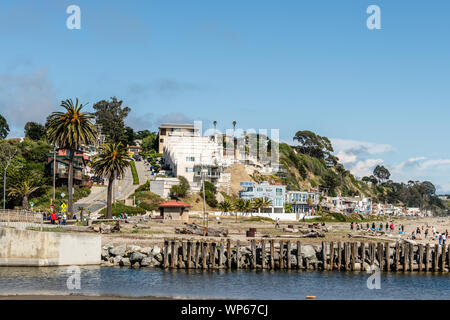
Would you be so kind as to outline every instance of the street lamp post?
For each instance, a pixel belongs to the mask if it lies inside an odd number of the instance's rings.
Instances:
[[[6,171],[9,165],[9,163],[5,166],[4,171],[4,176],[3,183],[4,181],[3,188],[3,210],[5,210],[6,200]]]
[[[56,146],[54,146],[54,151],[53,168],[53,190],[52,205],[55,201],[55,197],[56,183]]]

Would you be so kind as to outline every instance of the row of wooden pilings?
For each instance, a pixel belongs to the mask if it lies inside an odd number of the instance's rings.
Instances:
[[[314,246],[309,244],[303,244],[299,241],[272,239],[250,240],[250,253],[238,239],[233,246],[230,239],[223,241],[173,239],[164,241],[163,254],[163,268],[192,269],[291,269],[316,270],[363,271],[372,266],[377,266],[380,270],[389,271],[419,271],[426,272],[433,271],[448,272],[450,268],[450,246],[424,244],[377,242],[323,242],[314,248],[315,256],[306,256],[302,251],[308,245],[310,254]],[[241,262],[244,254],[250,263]]]

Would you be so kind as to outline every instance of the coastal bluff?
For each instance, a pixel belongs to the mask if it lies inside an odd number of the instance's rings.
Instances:
[[[0,266],[53,266],[76,265],[97,265],[101,263],[101,237],[97,235],[69,234],[50,232],[44,232],[25,230],[21,230],[5,227],[0,229]]]

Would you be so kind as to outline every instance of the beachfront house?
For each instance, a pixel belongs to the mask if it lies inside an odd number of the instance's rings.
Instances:
[[[239,197],[246,200],[253,200],[259,198],[267,199],[271,201],[271,205],[266,208],[262,210],[262,212],[273,213],[285,213],[284,207],[286,194],[286,186],[282,185],[270,185],[266,180],[260,184],[257,184],[253,182],[241,182],[240,186],[244,189],[239,192]]]
[[[317,208],[319,201],[319,193],[303,191],[286,191],[286,203],[290,204],[292,208],[292,213],[301,213],[305,214],[309,216],[313,215]]]

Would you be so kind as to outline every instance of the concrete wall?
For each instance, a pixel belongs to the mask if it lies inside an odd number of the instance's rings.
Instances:
[[[0,228],[0,266],[50,266],[73,265],[95,265],[101,263],[101,237],[97,235],[69,234],[49,232],[44,232],[24,230],[20,230],[12,228]]]

